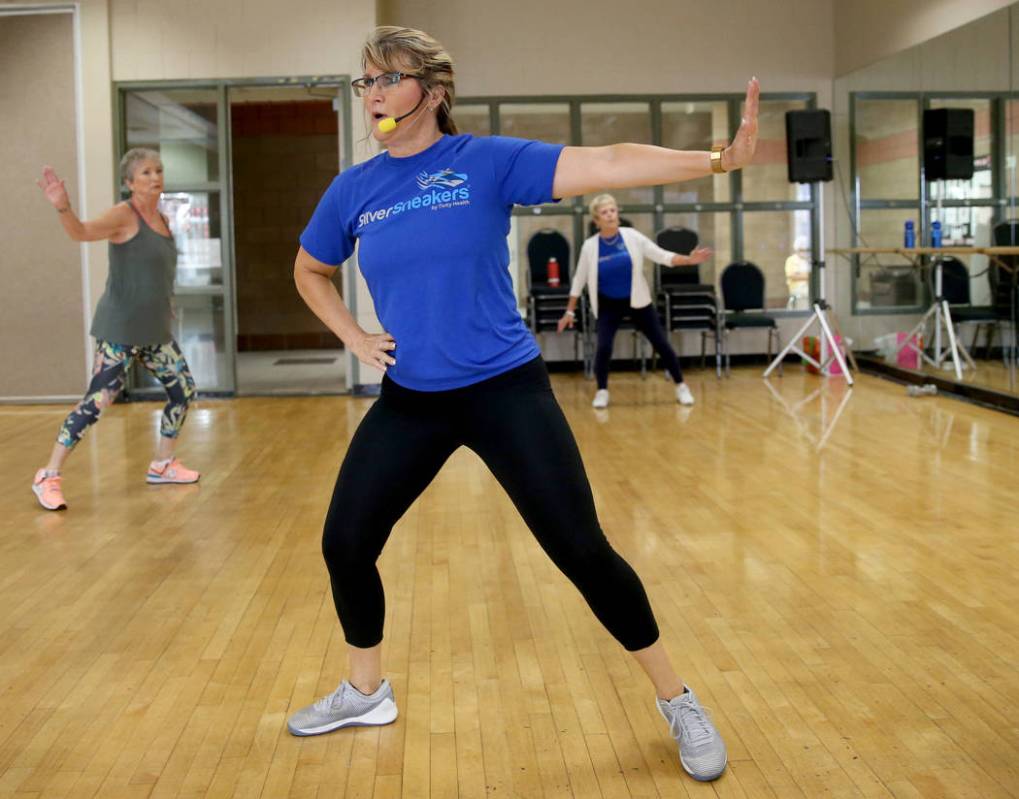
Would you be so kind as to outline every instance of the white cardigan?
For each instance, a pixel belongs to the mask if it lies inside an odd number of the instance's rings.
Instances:
[[[632,261],[632,276],[630,298],[630,305],[634,308],[642,308],[650,305],[652,301],[648,284],[644,275],[643,266],[645,258],[659,264],[670,265],[676,254],[663,249],[637,230],[630,227],[621,227],[619,231]],[[579,297],[586,284],[588,288],[590,306],[595,318],[598,314],[598,233],[583,242],[570,291],[571,296]]]

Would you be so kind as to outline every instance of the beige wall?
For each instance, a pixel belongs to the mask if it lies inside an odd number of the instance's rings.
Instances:
[[[5,123],[0,128],[0,184],[5,187],[0,199],[0,216],[4,221],[4,245],[0,252],[0,338],[0,397],[65,396],[79,394],[83,388],[85,343],[82,254],[79,246],[63,234],[55,212],[35,184],[43,164],[51,164],[65,181],[70,197],[77,198],[79,189],[74,88],[74,34],[72,13],[0,16],[0,103]]]
[[[111,30],[115,46],[113,52],[113,77],[115,81],[333,74],[349,74],[357,70],[360,46],[367,31],[375,25],[375,0],[297,0],[285,3],[274,0],[193,0],[176,3],[158,3],[147,0],[110,0]]]
[[[384,0],[379,9],[382,22],[422,28],[438,38],[451,51],[458,68],[457,88],[460,95],[497,94],[639,93],[728,92],[739,90],[752,75],[759,75],[765,90],[817,91],[827,98],[833,71],[833,0],[786,0],[780,3],[749,0],[643,0],[625,7],[615,0],[560,0],[552,6],[545,0],[520,0],[510,3],[487,0]],[[796,31],[796,46],[790,46],[790,31]]]
[[[70,92],[67,109],[72,115],[73,126],[75,83],[81,93],[77,98],[81,128],[79,151],[85,156],[76,163],[76,172],[68,176],[74,188],[71,200],[79,213],[88,218],[112,205],[114,196],[111,178],[113,167],[113,136],[110,94],[110,48],[107,0],[89,0],[76,5],[78,71],[76,78],[72,71],[64,87]],[[75,253],[82,252],[77,270],[80,288],[78,302],[82,309],[77,316],[83,332],[78,336],[79,352],[76,364],[72,361],[61,368],[58,379],[66,386],[73,385],[72,395],[82,392],[91,364],[91,342],[86,336],[85,308],[93,309],[102,292],[107,270],[106,243],[95,243],[80,249],[71,244]],[[0,11],[58,5],[40,0],[16,2],[0,0]],[[41,377],[38,383],[24,387],[33,396],[55,395],[46,378]],[[33,111],[4,107],[4,117],[19,122],[29,120]],[[34,171],[41,168],[48,156],[32,165]],[[4,155],[0,168],[6,168],[9,159]],[[63,396],[66,392],[58,389],[57,394]],[[73,50],[66,54],[73,60]],[[66,3],[65,7],[74,8],[74,4]]]
[[[1014,0],[836,0],[834,12],[835,44],[835,74],[840,76],[926,41],[1010,5]]]

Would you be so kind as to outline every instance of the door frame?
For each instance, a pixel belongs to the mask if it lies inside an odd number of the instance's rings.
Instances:
[[[113,82],[114,195],[120,196],[121,184],[116,166],[126,150],[126,95],[134,91],[194,89],[211,89],[216,91],[217,114],[218,180],[201,186],[167,184],[165,191],[218,191],[221,226],[221,256],[224,268],[222,285],[203,287],[175,287],[174,295],[223,297],[225,337],[224,350],[230,382],[229,387],[201,391],[204,396],[235,396],[237,392],[237,313],[232,160],[232,133],[229,109],[229,91],[236,87],[297,88],[328,87],[337,89],[332,105],[338,116],[338,165],[341,172],[353,165],[353,152],[350,89],[350,75],[326,75],[321,76],[252,77],[248,78],[132,81]],[[357,313],[356,270],[348,269],[345,276],[346,302],[352,313]],[[348,392],[358,377],[348,367],[346,379]]]

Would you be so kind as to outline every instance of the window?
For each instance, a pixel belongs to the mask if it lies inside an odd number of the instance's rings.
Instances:
[[[911,262],[902,256],[892,255],[881,255],[863,259],[860,264],[857,281],[857,309],[870,309],[900,310],[905,307],[917,307],[922,301],[920,277]],[[890,208],[886,209],[864,209],[860,215],[860,244],[869,247],[902,247],[903,235],[906,221],[911,220],[916,226],[920,209]]]
[[[811,94],[763,97],[761,123],[763,146],[759,165],[736,176],[724,174],[668,185],[611,191],[619,203],[622,215],[652,240],[665,227],[681,225],[698,231],[702,245],[712,247],[716,255],[700,267],[702,281],[714,284],[723,266],[745,257],[756,261],[768,278],[768,306],[779,310],[808,311],[810,299],[799,292],[791,302],[786,264],[806,238],[800,263],[811,267],[811,231],[816,213],[809,187],[787,182],[785,111],[814,107]],[[483,135],[489,130],[490,108],[495,110],[496,130],[502,135],[569,145],[600,146],[622,142],[657,143],[673,149],[704,150],[729,141],[732,122],[740,113],[742,94],[720,96],[642,97],[529,98],[523,99],[460,98],[453,114],[462,130]],[[526,247],[532,235],[543,227],[559,230],[571,244],[571,274],[581,245],[589,233],[588,196],[536,209],[516,208],[509,243],[520,300],[526,295],[527,276]],[[743,207],[747,203],[767,203],[767,207]]]
[[[670,148],[688,150],[710,150],[713,145],[729,143],[729,126],[728,103],[724,101],[691,102],[663,102],[662,107],[662,145]],[[723,174],[664,186],[664,200],[668,203],[702,203],[727,202],[730,198],[730,178]]]
[[[564,103],[530,103],[524,104],[504,103],[499,106],[500,135],[529,139],[533,139],[555,144],[569,144],[571,140],[570,117],[570,106]]]
[[[460,132],[472,134],[478,136],[491,135],[490,113],[489,106],[485,104],[470,105],[457,103],[453,109],[453,118]]]
[[[167,186],[218,181],[217,94],[216,89],[138,90],[127,94],[125,100],[126,148],[147,147],[160,151],[165,169]]]
[[[765,306],[770,309],[787,309],[810,310],[809,282],[812,269],[811,228],[811,211],[757,211],[744,214],[744,260],[755,263],[765,275]]]
[[[758,145],[750,168],[741,171],[743,201],[751,202],[774,201],[798,201],[809,200],[809,185],[789,183],[788,176],[785,116],[787,111],[802,110],[808,106],[804,100],[786,100],[774,101],[762,100],[760,104]]]
[[[855,105],[855,157],[857,180],[861,199],[902,200],[916,200],[919,196],[919,101],[915,99],[857,99]]]
[[[581,140],[584,146],[597,146],[628,142],[648,144],[652,143],[650,107],[647,103],[586,103],[581,104]],[[652,187],[631,188],[612,191],[620,205],[631,204],[651,204],[655,198]]]

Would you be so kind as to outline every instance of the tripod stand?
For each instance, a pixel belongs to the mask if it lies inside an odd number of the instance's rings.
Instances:
[[[837,362],[849,386],[853,385],[854,381],[840,348],[832,331],[834,317],[829,321],[828,314],[833,311],[826,301],[826,289],[824,251],[824,239],[823,188],[818,181],[814,183],[814,189],[818,198],[819,215],[822,221],[819,231],[819,247],[820,259],[813,262],[819,278],[819,291],[810,316],[785,347],[770,364],[762,377],[767,378],[775,369],[779,367],[788,353],[793,351],[824,374],[833,359]],[[804,334],[816,324],[817,325],[820,348],[818,360],[806,353],[799,345]],[[848,349],[847,353],[855,368],[855,359]]]
[[[913,349],[923,361],[928,363],[936,369],[940,369],[950,353],[956,379],[962,381],[962,367],[960,361],[960,351],[972,363],[968,353],[956,339],[954,326],[948,301],[943,295],[943,287],[942,254],[934,249],[932,267],[934,275],[934,297],[931,305],[921,319],[907,335],[903,343],[898,347],[897,352],[907,347]],[[924,332],[931,317],[934,317],[934,327],[933,358],[914,343]],[[947,337],[948,346],[942,348],[942,327]]]

